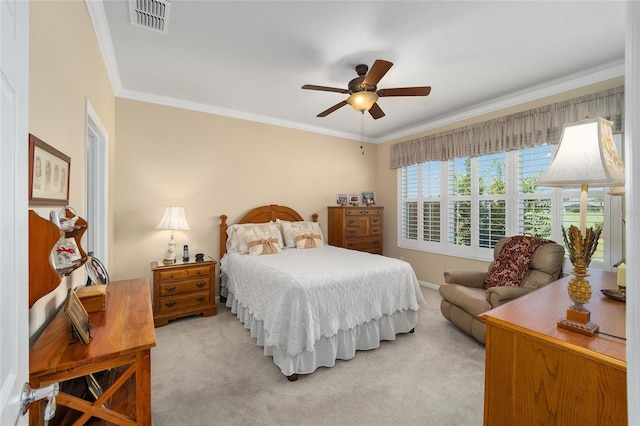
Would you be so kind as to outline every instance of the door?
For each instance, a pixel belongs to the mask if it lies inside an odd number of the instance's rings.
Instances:
[[[0,5],[0,203],[0,239],[2,245],[0,259],[0,425],[26,424],[28,419],[20,414],[20,398],[23,385],[28,379],[29,339],[28,321],[28,168],[28,45],[29,5],[27,1],[1,0]]]

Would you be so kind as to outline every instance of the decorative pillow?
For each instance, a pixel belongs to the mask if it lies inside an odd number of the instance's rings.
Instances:
[[[312,232],[296,231],[294,240],[297,248],[300,249],[314,248],[318,247],[323,246],[323,241],[320,234],[316,234]]]
[[[242,254],[249,254],[248,241],[253,241],[265,238],[275,238],[278,242],[279,246],[283,247],[283,242],[281,233],[276,223],[272,222],[266,222],[268,223],[254,224],[236,224],[232,225],[228,228],[227,233],[231,238],[235,236],[235,240],[228,240],[227,245],[228,252],[238,251]],[[232,249],[229,251],[229,246]]]
[[[284,240],[284,246],[291,248],[296,248],[295,235],[296,232],[302,232],[313,233],[319,236],[320,240],[324,242],[324,240],[320,226],[317,222],[299,221],[295,222],[283,221],[278,219],[277,222],[280,226]]]
[[[539,246],[553,241],[534,237],[522,236],[515,236],[509,238],[503,246],[494,262],[491,265],[484,283],[485,288],[500,286],[519,286],[527,274],[532,257]]]
[[[279,243],[277,238],[271,237],[267,233],[264,238],[248,241],[248,246],[249,254],[256,255],[272,254],[281,252],[282,250]]]

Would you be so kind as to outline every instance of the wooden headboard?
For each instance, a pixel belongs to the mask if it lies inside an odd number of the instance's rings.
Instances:
[[[304,220],[301,215],[291,208],[274,204],[261,206],[251,210],[237,222],[238,224],[251,223],[266,223],[278,219],[286,221],[302,221]],[[227,231],[228,226],[226,222],[228,216],[224,215],[220,215],[220,259],[226,253]],[[318,214],[313,214],[312,217],[313,222],[317,222]]]

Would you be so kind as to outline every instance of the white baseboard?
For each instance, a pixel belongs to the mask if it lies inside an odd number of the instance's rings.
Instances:
[[[439,289],[439,285],[427,282],[421,281],[419,279],[419,285],[424,287],[432,289],[437,290]]]

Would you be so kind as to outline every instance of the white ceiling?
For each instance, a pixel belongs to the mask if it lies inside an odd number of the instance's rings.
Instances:
[[[385,97],[377,101],[387,115],[375,121],[365,113],[364,127],[365,139],[373,143],[390,140],[461,119],[622,75],[624,71],[625,30],[625,3],[621,1],[201,1],[172,0],[167,35],[130,24],[128,0],[106,0],[102,2],[87,1],[107,63],[118,96],[159,103],[360,140],[362,116],[348,105],[321,119],[315,115],[346,98],[343,94],[300,89],[305,84],[346,88],[349,81],[357,76],[354,67],[361,62],[370,66],[378,58],[395,63],[378,85],[378,89],[430,85],[433,92],[427,97]]]

